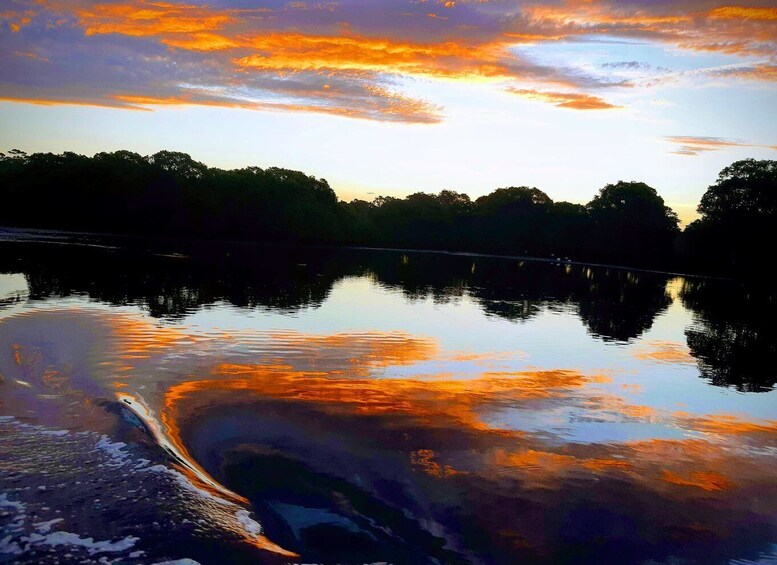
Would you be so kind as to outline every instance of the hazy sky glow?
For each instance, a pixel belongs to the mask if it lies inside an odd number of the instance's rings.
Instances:
[[[476,197],[505,185],[535,185],[556,200],[586,201],[606,183],[623,179],[649,182],[685,218],[722,167],[744,157],[777,159],[777,9],[773,1],[627,0],[455,0],[342,0],[333,2],[216,0],[206,3],[70,0],[1,0],[0,11],[0,149],[88,153],[125,148],[144,153],[165,149],[184,151],[209,165],[231,168],[249,165],[290,167],[327,179],[343,199],[453,188]]]

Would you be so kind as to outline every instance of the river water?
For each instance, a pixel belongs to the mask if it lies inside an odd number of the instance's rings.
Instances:
[[[775,297],[769,286],[579,265],[439,253],[282,247],[108,238],[40,232],[0,232],[0,563],[408,563],[777,563],[777,341]]]

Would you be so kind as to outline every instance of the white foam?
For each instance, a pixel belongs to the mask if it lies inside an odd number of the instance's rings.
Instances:
[[[69,434],[69,430],[49,430],[51,431],[46,431],[40,432],[44,435],[57,436],[63,436]]]
[[[150,460],[142,458],[141,458],[137,460],[137,464],[135,465],[134,469],[140,469],[148,466],[151,462]]]
[[[239,508],[235,513],[235,518],[245,532],[250,537],[257,537],[263,534],[263,529],[261,525],[250,517],[249,511],[240,508],[237,504],[219,497],[210,492],[199,487],[192,483],[184,474],[160,464],[140,470],[160,473],[164,473],[172,477],[183,488],[199,496],[224,506],[228,507]]]
[[[23,550],[16,541],[12,541],[12,536],[9,535],[4,538],[0,539],[0,554],[7,554],[18,555],[23,553]]]
[[[140,471],[163,473],[170,475],[181,487],[204,498],[225,506],[236,506],[234,503],[217,496],[206,490],[198,487],[194,484],[183,474],[162,464],[158,464],[153,466],[142,469]]]
[[[0,507],[11,508],[15,508],[21,513],[25,512],[26,506],[23,502],[17,501],[8,500],[6,492],[5,493],[0,494]]]
[[[37,529],[39,533],[45,534],[51,531],[52,526],[57,523],[64,521],[64,518],[57,518],[44,522],[34,523],[33,526]]]
[[[107,552],[120,552],[132,548],[139,538],[131,536],[125,538],[114,542],[106,540],[102,541],[95,541],[94,538],[83,538],[77,534],[69,532],[56,531],[45,535],[34,533],[25,538],[21,538],[22,541],[26,541],[33,545],[47,545],[55,547],[61,545],[82,547],[91,555]]]
[[[240,510],[236,512],[236,517],[237,521],[241,524],[247,533],[252,536],[258,536],[262,534],[263,530],[261,525],[257,522],[251,518],[249,512],[246,510]]]
[[[127,463],[127,459],[131,456],[123,450],[126,446],[126,443],[122,442],[111,442],[109,437],[106,435],[102,435],[96,446],[97,448],[102,450],[108,454],[112,461],[108,465],[116,467],[122,466]]]
[[[183,558],[183,559],[163,561],[164,562],[157,562],[151,565],[201,565],[200,563],[192,559],[188,558]]]

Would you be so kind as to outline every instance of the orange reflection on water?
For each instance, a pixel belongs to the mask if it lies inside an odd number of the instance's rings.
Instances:
[[[773,421],[753,422],[744,420],[734,415],[724,414],[720,414],[692,420],[696,428],[702,431],[713,433],[732,435],[763,434],[769,434],[777,437],[777,421]]]
[[[410,417],[415,424],[428,429],[452,429],[473,434],[482,451],[474,472],[487,472],[487,468],[521,477],[527,486],[548,488],[556,478],[574,473],[608,473],[628,471],[633,467],[629,461],[606,454],[563,454],[548,450],[520,430],[503,429],[483,421],[482,414],[498,407],[526,404],[527,408],[548,401],[562,401],[576,391],[582,394],[587,384],[608,382],[609,378],[599,375],[587,375],[574,371],[540,371],[484,373],[478,378],[470,380],[435,378],[431,380],[410,379],[346,378],[324,372],[293,371],[287,366],[255,366],[227,364],[214,367],[213,374],[226,378],[187,381],[170,387],[165,394],[163,420],[168,435],[182,453],[187,453],[178,422],[192,407],[192,402],[217,405],[221,402],[249,402],[253,398],[312,403],[319,410],[336,416],[385,417]],[[435,449],[446,450],[447,445],[431,446],[408,453],[409,464],[427,475],[441,479],[473,472],[439,460]],[[496,437],[513,445],[511,449],[495,448],[491,444]],[[628,412],[628,405],[612,401],[612,405]],[[633,412],[648,413],[647,407],[637,407]]]
[[[665,469],[661,478],[667,482],[683,486],[687,486],[699,488],[706,491],[717,491],[730,488],[734,485],[727,477],[719,473],[711,472],[695,471],[686,476],[681,476]]]
[[[435,452],[430,449],[423,449],[410,452],[410,462],[412,466],[418,468],[427,474],[439,478],[449,477],[460,472],[448,465],[442,465],[435,461]]]
[[[12,346],[13,356],[15,364],[20,366],[22,363],[21,349],[21,345],[17,344],[12,344]]]
[[[631,404],[626,401],[623,397],[613,394],[594,394],[581,401],[581,405],[586,408],[589,413],[599,415],[606,414],[610,414],[629,419],[648,421],[658,416],[657,410],[651,406]],[[628,388],[625,390],[633,390]]]
[[[196,344],[198,339],[182,329],[158,325],[130,315],[120,315],[112,320],[111,329],[111,337],[119,343],[122,353],[120,358],[126,360],[147,358],[152,353],[186,344]]]
[[[492,481],[519,480],[525,489],[559,490],[567,481],[610,478],[676,499],[732,495],[753,484],[772,484],[769,466],[745,450],[731,450],[732,444],[744,448],[743,439],[777,438],[777,422],[750,421],[732,415],[692,415],[633,403],[612,391],[630,394],[642,392],[640,386],[614,382],[610,376],[567,370],[488,371],[489,363],[515,358],[519,353],[442,352],[436,340],[397,332],[321,335],[285,331],[267,332],[234,332],[230,335],[190,336],[186,332],[125,319],[116,325],[114,333],[124,346],[124,363],[130,355],[140,362],[166,351],[190,350],[193,344],[206,348],[231,343],[248,343],[258,347],[251,364],[231,357],[216,365],[190,371],[183,382],[168,382],[160,410],[161,429],[182,458],[194,462],[180,424],[202,409],[247,404],[260,400],[300,403],[333,418],[373,418],[383,426],[404,426],[429,431],[428,439],[404,450],[408,467],[431,480],[465,480],[470,476]],[[595,425],[636,424],[649,433],[653,426],[676,429],[689,436],[684,438],[583,444],[520,429],[525,415],[538,414],[548,422],[559,416],[561,425],[577,426],[566,412],[554,413],[558,409],[574,409],[572,416]],[[676,363],[687,359],[680,344],[654,341],[639,353],[644,359]],[[387,378],[386,368],[417,366],[412,375]],[[469,445],[464,456],[446,442],[451,433]],[[443,363],[444,370],[432,372],[436,362]],[[507,424],[502,424],[500,413],[507,411]],[[458,363],[452,373],[450,363]]]
[[[571,390],[581,389],[590,383],[606,382],[608,378],[598,375],[591,376],[568,370],[483,373],[479,378],[468,380],[397,378],[387,379],[350,377],[345,379],[326,371],[291,371],[285,366],[258,366],[226,364],[217,366],[213,371],[216,375],[242,377],[238,379],[222,379],[184,382],[169,388],[165,397],[165,406],[169,408],[188,394],[209,390],[249,391],[258,396],[319,403],[325,405],[327,410],[365,414],[409,414],[420,420],[432,420],[456,421],[459,425],[474,429],[487,429],[477,413],[480,408],[508,403],[565,397]],[[363,369],[358,364],[356,375]],[[370,362],[378,363],[377,359],[370,358]]]
[[[436,341],[429,338],[412,336],[399,332],[370,332],[355,334],[307,335],[294,332],[273,332],[267,336],[278,344],[289,344],[290,347],[305,350],[314,364],[326,363],[325,369],[328,373],[332,368],[333,357],[347,358],[349,371],[356,375],[367,376],[374,367],[405,366],[432,359],[439,354],[439,347]]]
[[[388,417],[384,425],[392,427],[391,421],[401,422],[430,430],[451,430],[467,436],[474,446],[464,467],[457,465],[445,440],[446,434],[432,434],[429,445],[407,452],[408,464],[425,475],[438,479],[474,475],[497,481],[511,477],[520,480],[525,488],[560,489],[566,480],[599,477],[617,477],[669,497],[699,496],[695,493],[720,493],[738,488],[731,476],[746,477],[752,484],[770,480],[771,467],[746,453],[733,451],[713,439],[661,439],[603,444],[550,444],[542,437],[519,430],[502,429],[483,421],[482,415],[501,406],[527,403],[529,409],[538,401],[571,399],[572,393],[604,379],[569,371],[542,371],[494,375],[486,373],[474,380],[439,380],[342,378],[323,372],[292,371],[286,366],[251,366],[230,364],[217,366],[212,374],[228,378],[189,381],[170,387],[166,393],[163,421],[169,436],[182,452],[187,453],[178,423],[193,407],[249,402],[252,398],[311,403],[318,410],[336,417]],[[651,407],[630,405],[617,397],[594,397],[592,401],[631,417],[650,420],[656,413]],[[707,431],[732,425],[731,417],[710,417],[697,421],[696,431]],[[751,422],[734,421],[741,430],[773,433],[775,428]],[[683,416],[673,421],[694,430],[687,418]]]
[[[496,472],[502,474],[508,470],[516,477],[520,477],[525,487],[534,488],[560,488],[563,484],[559,479],[577,476],[590,472],[600,474],[631,471],[633,467],[632,463],[622,459],[599,457],[593,453],[579,453],[571,454],[542,450],[541,443],[534,449],[526,449],[510,452],[503,450],[496,450],[490,462],[496,467]]]
[[[165,393],[161,418],[167,436],[184,458],[193,459],[182,437],[179,421],[197,404],[218,406],[221,402],[239,402],[263,399],[310,403],[323,412],[336,416],[383,417],[402,417],[430,429],[454,429],[482,435],[486,446],[491,435],[519,440],[525,434],[521,431],[500,429],[483,421],[480,412],[502,405],[516,405],[562,399],[574,391],[580,391],[589,384],[607,382],[607,378],[600,375],[585,375],[575,371],[487,372],[472,380],[457,380],[437,375],[429,380],[414,378],[367,378],[362,376],[370,368],[393,364],[408,364],[428,358],[437,349],[432,342],[403,338],[388,334],[383,341],[376,334],[366,340],[362,337],[334,336],[327,337],[303,336],[301,342],[319,344],[340,352],[344,349],[351,353],[340,357],[348,360],[351,369],[344,374],[341,370],[293,370],[291,365],[273,364],[263,365],[221,364],[213,368],[210,380],[193,379],[170,386]],[[410,465],[428,475],[439,478],[447,478],[463,472],[452,465],[438,461],[432,448],[412,451],[408,455]],[[600,461],[588,463],[591,467],[606,468],[607,463]],[[366,346],[372,352],[353,354]],[[609,468],[617,467],[621,462],[614,462]],[[319,366],[319,362],[311,362],[310,366]]]
[[[638,348],[634,353],[634,357],[641,360],[663,363],[674,364],[695,364],[696,360],[691,354],[686,344],[677,342],[656,340],[647,343],[642,347]]]

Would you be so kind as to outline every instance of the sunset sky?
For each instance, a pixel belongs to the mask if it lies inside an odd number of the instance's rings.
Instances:
[[[652,185],[685,220],[691,218],[698,199],[724,166],[743,158],[777,159],[777,8],[774,1],[634,0],[484,0],[188,1],[0,0],[0,149],[83,153],[127,149],[147,154],[163,149],[182,151],[209,165],[232,169],[249,165],[290,167],[328,180],[343,200],[454,189],[476,197],[503,186],[537,186],[556,200],[586,202],[609,181],[638,180]]]

